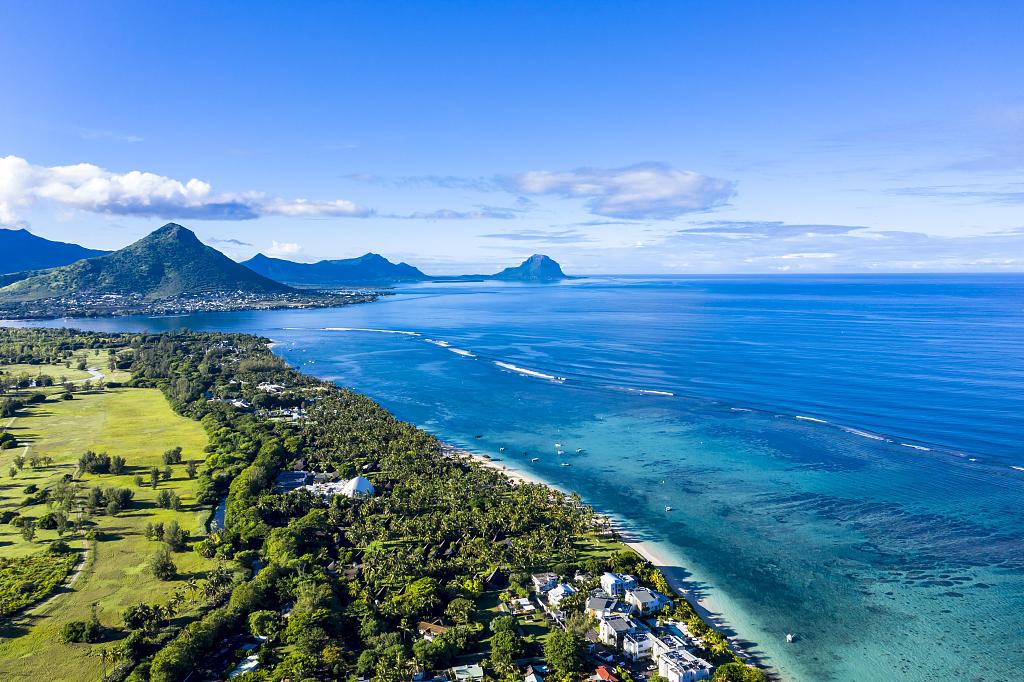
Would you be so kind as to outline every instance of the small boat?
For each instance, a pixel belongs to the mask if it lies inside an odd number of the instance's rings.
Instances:
[[[537,462],[539,461],[539,457],[535,457],[531,459],[531,462]]]
[[[571,464],[567,462],[563,462],[561,465],[561,466],[566,467],[570,467],[571,465]]]
[[[665,512],[670,512],[674,509],[670,506],[666,506],[665,508]]]
[[[499,450],[499,452],[505,452],[505,447],[500,447]]]
[[[563,455],[565,454],[563,450],[557,450],[556,453],[558,455]]]
[[[794,640],[794,636],[791,632],[786,635],[786,639],[787,643],[792,643]]]
[[[583,452],[583,448],[577,448],[576,451],[577,454],[579,454]]]
[[[555,443],[555,448],[562,448],[561,443]]]

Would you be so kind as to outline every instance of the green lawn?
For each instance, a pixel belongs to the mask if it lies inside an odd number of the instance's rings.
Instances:
[[[187,478],[184,465],[175,465],[172,480],[160,482],[158,489],[134,486],[134,473],[142,473],[147,481],[150,466],[163,467],[162,452],[181,445],[185,459],[203,460],[207,440],[199,423],[175,415],[160,392],[154,389],[113,389],[105,392],[77,393],[74,400],[64,401],[54,397],[21,413],[9,430],[28,447],[28,455],[51,456],[54,464],[34,470],[28,466],[12,480],[7,473],[15,457],[26,449],[0,451],[0,510],[15,509],[34,518],[46,512],[46,505],[22,506],[25,486],[32,483],[42,488],[66,474],[74,474],[79,455],[88,450],[126,457],[129,469],[125,475],[83,475],[84,486],[127,487],[136,491],[131,507],[115,517],[95,515],[99,537],[73,587],[0,625],[0,680],[99,680],[103,666],[96,651],[106,645],[60,644],[56,636],[61,624],[88,618],[90,603],[98,603],[101,623],[120,627],[123,608],[140,601],[163,602],[168,594],[191,577],[198,578],[215,564],[190,551],[173,555],[182,579],[161,583],[150,576],[145,564],[157,545],[144,537],[142,530],[148,522],[177,520],[181,527],[198,535],[210,510],[194,506],[195,482]],[[57,536],[56,531],[39,530],[32,544],[25,541],[16,527],[0,523],[0,556],[13,557],[41,552]],[[155,497],[161,488],[174,489],[185,505],[180,513],[155,507]],[[81,547],[85,541],[74,538],[72,547]],[[103,372],[106,366],[94,363]]]

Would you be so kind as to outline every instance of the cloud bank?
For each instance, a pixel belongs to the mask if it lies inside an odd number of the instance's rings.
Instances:
[[[735,193],[735,183],[658,163],[645,163],[622,168],[607,169],[585,168],[569,171],[531,171],[511,178],[508,183],[510,189],[528,195],[554,195],[566,198],[583,198],[590,213],[608,217],[634,219],[671,219],[690,213],[708,210],[726,203]]]
[[[294,217],[364,217],[372,215],[372,211],[349,200],[312,201],[305,199],[285,199],[258,192],[230,193],[214,193],[210,183],[194,178],[185,182],[153,173],[138,171],[115,173],[88,163],[50,167],[34,165],[19,156],[0,157],[0,222],[14,222],[18,211],[30,207],[38,201],[48,201],[63,207],[104,214],[180,219],[217,220],[248,220],[271,215]]]

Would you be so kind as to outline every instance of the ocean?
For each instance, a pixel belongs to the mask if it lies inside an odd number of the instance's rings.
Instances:
[[[406,285],[376,303],[329,310],[243,312],[175,317],[48,321],[49,326],[158,331],[179,328],[251,332],[273,338],[276,352],[305,371],[368,394],[396,413],[444,439],[579,494],[688,570],[691,589],[785,679],[800,682],[886,680],[1024,680],[1024,275],[863,275],[859,276],[600,277],[543,285],[465,282]]]

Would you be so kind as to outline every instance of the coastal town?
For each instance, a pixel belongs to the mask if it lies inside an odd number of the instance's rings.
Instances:
[[[381,295],[381,291],[370,289],[355,289],[328,293],[298,290],[287,292],[263,293],[244,290],[191,292],[162,298],[153,298],[131,292],[79,292],[69,295],[21,301],[0,300],[0,319],[49,319],[71,317],[99,317],[137,315],[158,316],[183,315],[195,313],[249,310],[293,309],[334,307],[375,301]]]

